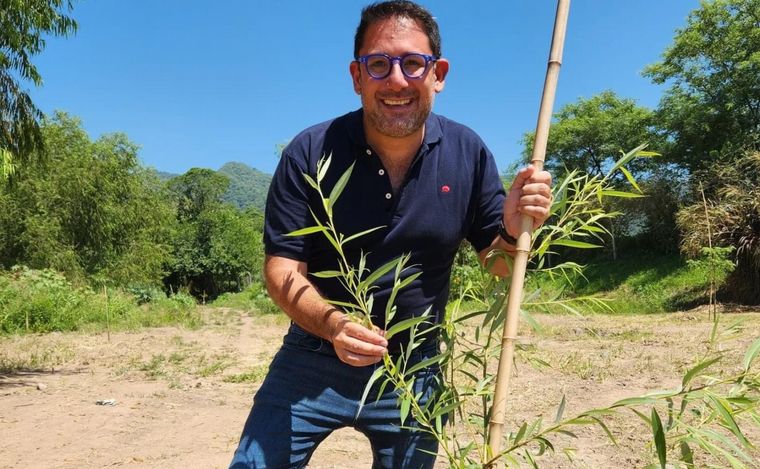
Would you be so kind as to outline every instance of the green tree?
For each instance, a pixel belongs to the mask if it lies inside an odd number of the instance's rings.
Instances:
[[[4,178],[14,171],[14,159],[25,159],[34,154],[35,149],[39,150],[44,142],[39,125],[42,114],[36,107],[18,79],[30,81],[36,86],[41,86],[42,78],[31,58],[45,49],[45,35],[66,36],[75,33],[77,26],[75,20],[66,14],[73,9],[73,2],[60,0],[0,0],[0,177]]]
[[[177,214],[180,221],[194,221],[203,213],[220,205],[222,196],[228,189],[230,182],[227,177],[212,170],[203,168],[191,168],[188,172],[169,181],[168,188],[175,197],[177,206]]]
[[[608,90],[588,99],[581,98],[576,102],[565,105],[556,113],[549,134],[544,166],[555,175],[574,170],[601,178],[620,157],[623,148],[630,149],[647,142],[651,148],[658,148],[663,141],[655,130],[652,110],[636,105],[634,100],[620,97]],[[605,201],[605,209],[610,212],[623,212],[627,215],[607,220],[610,239],[609,248],[614,259],[617,255],[619,239],[627,240],[652,235],[659,236],[658,242],[651,244],[658,249],[676,249],[676,243],[671,231],[655,230],[654,224],[662,218],[660,213],[648,212],[660,206],[647,207],[643,200],[614,199]],[[649,158],[635,158],[623,172],[616,174],[611,182],[619,187],[636,178],[646,183],[647,178],[668,179],[658,166],[659,162]],[[524,147],[523,156],[528,161],[533,150],[534,132],[524,134],[523,141]],[[676,204],[670,204],[672,219]],[[660,188],[666,189],[669,184],[659,184]]]
[[[158,284],[164,275],[163,265],[167,263],[170,250],[168,243],[173,226],[172,207],[161,192],[158,180],[138,165],[137,147],[123,134],[105,135],[92,143],[78,120],[63,113],[58,113],[51,119],[43,121],[41,132],[48,156],[46,164],[27,165],[19,169],[11,185],[0,186],[0,263],[8,267],[19,263],[35,268],[51,268],[66,272],[70,276],[106,279],[123,284],[134,282]]]
[[[245,214],[221,201],[229,184],[229,179],[213,170],[194,168],[183,175],[169,181],[168,186],[176,201],[178,226],[173,245],[173,261],[169,268],[170,273],[165,282],[173,288],[186,288],[196,296],[213,298],[224,292],[241,290],[259,274],[263,263],[263,246],[261,238],[261,223],[254,208]]]
[[[575,103],[566,104],[555,114],[549,135],[545,161],[546,168],[556,174],[563,174],[565,169],[582,171],[590,175],[603,176],[616,160],[620,158],[622,149],[635,148],[644,143],[649,143],[650,148],[657,148],[659,140],[653,128],[653,111],[637,105],[634,100],[620,97],[608,90],[588,99],[581,98]],[[637,175],[652,168],[651,160],[637,159],[631,163],[630,172]],[[523,140],[523,157],[528,161],[533,150],[534,132],[524,134]]]
[[[706,168],[715,160],[733,160],[740,157],[744,150],[760,149],[760,41],[760,0],[715,0],[702,2],[700,7],[690,13],[685,27],[677,31],[672,45],[665,50],[661,61],[647,67],[644,74],[657,84],[669,83],[670,87],[662,99],[657,112],[658,123],[667,133],[670,143],[667,153],[671,159],[692,171]]]

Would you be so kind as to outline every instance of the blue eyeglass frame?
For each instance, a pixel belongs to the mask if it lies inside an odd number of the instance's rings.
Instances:
[[[423,78],[428,72],[431,63],[435,63],[439,58],[432,55],[417,53],[408,53],[401,56],[393,56],[383,53],[376,53],[357,57],[356,61],[363,64],[369,76],[374,79],[381,80],[387,78],[392,71],[394,63],[398,63],[402,73],[406,78],[415,80]],[[424,71],[418,76],[411,76],[406,73],[402,65],[402,61],[409,56],[415,56],[424,58],[425,64]],[[390,61],[390,66],[387,73],[382,76],[375,76],[369,69],[368,60],[373,57],[384,57]]]

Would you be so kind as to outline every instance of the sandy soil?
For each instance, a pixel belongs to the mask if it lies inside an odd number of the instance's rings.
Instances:
[[[0,467],[15,468],[223,468],[228,464],[253,397],[287,326],[280,316],[251,317],[244,312],[222,309],[207,309],[207,325],[198,330],[163,328],[109,334],[62,333],[17,337],[0,337],[0,381]],[[649,391],[675,388],[684,372],[704,350],[711,325],[704,310],[684,313],[630,317],[590,316],[538,316],[543,332],[521,331],[521,340],[526,350],[521,353],[508,404],[509,428],[517,429],[522,422],[540,416],[551,422],[563,395],[567,398],[566,416]],[[637,417],[629,416],[609,420],[620,446],[614,447],[598,429],[579,428],[578,439],[560,438],[554,440],[558,449],[569,445],[576,449],[572,465],[562,453],[539,459],[541,467],[644,467],[654,460],[653,450],[646,445],[648,431]],[[317,451],[310,468],[370,468],[369,446],[363,436],[348,428],[330,436]],[[736,364],[752,339],[760,336],[760,315],[751,313],[725,314],[724,325],[738,318],[745,321],[738,333],[725,339],[726,364]],[[535,358],[550,363],[550,369],[533,366]],[[113,405],[97,404],[113,399]]]

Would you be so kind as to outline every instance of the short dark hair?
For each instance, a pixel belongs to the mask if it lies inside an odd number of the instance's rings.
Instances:
[[[364,37],[369,26],[377,22],[391,18],[397,17],[408,18],[417,21],[427,36],[429,40],[432,53],[435,57],[441,57],[441,41],[439,28],[435,19],[429,11],[420,5],[408,0],[391,0],[370,4],[362,10],[361,19],[355,34],[354,49],[354,58],[359,58],[359,52],[363,45]]]

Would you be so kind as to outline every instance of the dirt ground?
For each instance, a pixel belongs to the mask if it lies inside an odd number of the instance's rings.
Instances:
[[[0,338],[0,393],[0,468],[224,468],[229,462],[255,393],[288,325],[282,316],[251,317],[245,312],[223,309],[206,309],[207,325],[196,331],[177,328],[148,329],[107,334],[66,333]],[[541,416],[551,422],[563,395],[567,398],[566,416],[651,391],[677,388],[683,374],[704,351],[711,326],[706,310],[681,313],[627,317],[601,316],[536,316],[544,330],[536,332],[523,328],[520,339],[525,349],[518,358],[517,373],[511,384],[507,429],[517,429],[523,421]],[[613,446],[600,430],[580,427],[577,439],[557,438],[558,454],[538,458],[542,467],[618,468],[644,467],[655,460],[653,449],[646,444],[649,430],[632,413],[609,421],[620,446]],[[330,436],[318,449],[309,468],[368,468],[372,466],[369,446],[363,436],[348,428]],[[738,364],[751,341],[760,335],[760,314],[756,311],[723,314],[723,326],[741,318],[743,324],[736,333],[722,341],[726,366]],[[574,464],[561,453],[562,447],[575,447]],[[550,368],[534,366],[536,359],[550,363]]]

